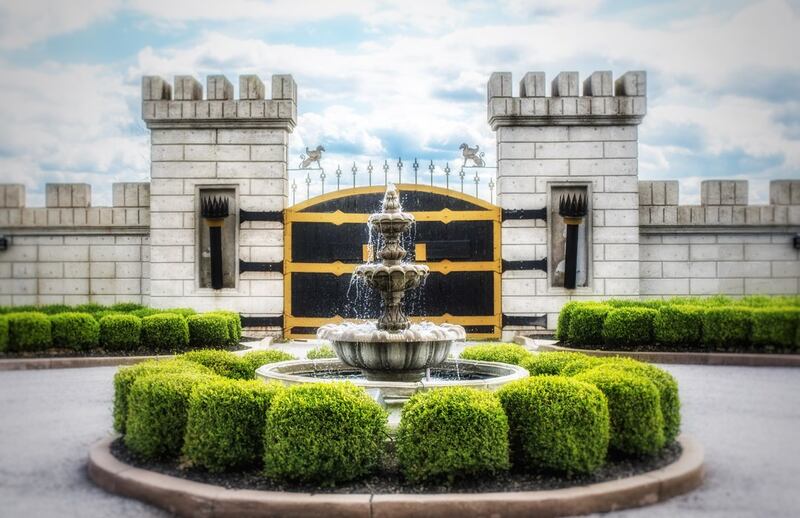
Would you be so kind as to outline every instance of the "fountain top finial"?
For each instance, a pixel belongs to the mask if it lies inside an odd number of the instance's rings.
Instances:
[[[396,186],[393,184],[388,184],[386,192],[384,199],[382,203],[382,212],[387,213],[398,213],[401,211],[401,207],[399,197],[399,193]]]

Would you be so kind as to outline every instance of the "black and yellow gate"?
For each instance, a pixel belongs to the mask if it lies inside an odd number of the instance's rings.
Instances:
[[[417,223],[412,236],[416,244],[409,252],[408,259],[428,265],[431,273],[424,287],[406,295],[405,310],[415,320],[455,323],[465,327],[471,339],[499,338],[502,324],[501,299],[501,256],[500,243],[501,211],[499,207],[471,196],[446,189],[414,184],[399,184],[402,209],[415,215]],[[342,190],[316,197],[285,210],[284,299],[284,335],[291,338],[312,337],[318,327],[326,323],[359,318],[377,318],[380,305],[378,295],[362,287],[351,285],[351,275],[355,267],[369,257],[367,221],[369,215],[379,210],[385,186],[374,186]]]

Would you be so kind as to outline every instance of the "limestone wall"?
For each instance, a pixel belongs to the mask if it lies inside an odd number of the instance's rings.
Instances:
[[[149,183],[119,183],[113,185],[113,207],[91,207],[91,186],[84,184],[47,184],[46,189],[46,207],[26,207],[24,186],[13,184],[0,185],[0,233],[8,239],[8,250],[0,252],[0,305],[52,304],[77,304],[92,302],[107,304],[130,301],[148,304],[149,289]]]

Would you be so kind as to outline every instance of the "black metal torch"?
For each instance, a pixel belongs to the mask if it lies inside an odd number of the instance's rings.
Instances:
[[[567,196],[560,196],[559,205],[559,215],[563,218],[567,228],[566,238],[565,261],[564,287],[568,289],[575,289],[576,285],[578,234],[579,226],[586,215],[587,209],[587,203],[586,198],[582,195]]]
[[[224,197],[207,197],[201,199],[201,214],[209,226],[210,246],[211,274],[211,285],[214,290],[222,289],[223,285],[222,260],[222,241],[221,232],[224,221],[229,214],[229,206],[228,199]]]

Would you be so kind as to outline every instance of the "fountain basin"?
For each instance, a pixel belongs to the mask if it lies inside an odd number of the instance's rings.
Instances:
[[[527,370],[518,366],[501,363],[466,360],[446,359],[438,366],[431,369],[431,377],[415,381],[394,381],[367,379],[358,369],[348,365],[338,359],[325,359],[321,360],[297,360],[278,362],[261,366],[256,372],[257,378],[267,381],[277,381],[288,387],[304,383],[349,381],[367,390],[389,413],[389,428],[394,431],[399,423],[400,415],[403,406],[414,393],[443,387],[458,386],[493,391],[512,381],[524,378],[529,375]]]

